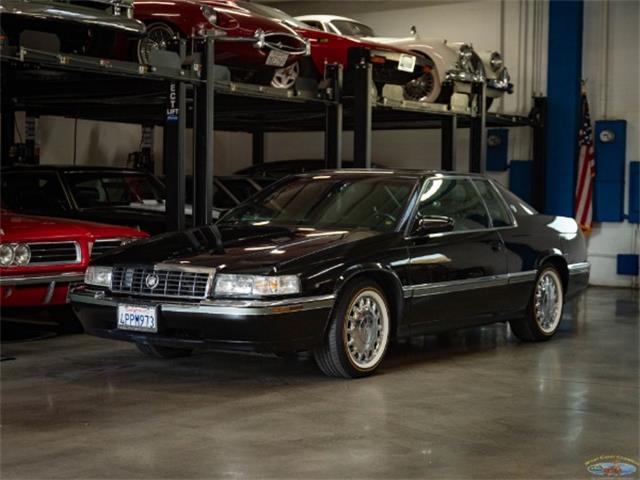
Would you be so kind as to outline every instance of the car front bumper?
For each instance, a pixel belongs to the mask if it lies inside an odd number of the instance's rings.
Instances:
[[[56,305],[63,305],[68,303],[68,294],[70,285],[84,280],[84,272],[66,272],[62,273],[30,274],[4,275],[0,277],[0,304],[4,307],[36,307]]]
[[[72,306],[87,333],[104,338],[179,348],[193,348],[200,347],[252,351],[264,353],[296,351],[312,349],[321,343],[334,301],[334,296],[330,295],[270,301],[248,300],[212,300],[190,303],[163,299],[120,297],[111,296],[107,292],[85,288],[76,290],[70,294]],[[157,307],[158,333],[137,332],[117,328],[117,308],[119,304],[136,305]]]

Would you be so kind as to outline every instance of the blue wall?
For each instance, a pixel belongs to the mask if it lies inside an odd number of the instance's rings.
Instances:
[[[548,94],[547,145],[545,197],[545,213],[569,216],[574,216],[575,175],[578,148],[577,144],[579,127],[582,60],[583,0],[551,0],[549,6],[548,78],[547,88]]]

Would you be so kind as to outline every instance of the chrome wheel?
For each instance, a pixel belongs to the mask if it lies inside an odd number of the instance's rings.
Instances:
[[[538,326],[544,334],[549,335],[555,331],[560,321],[562,313],[563,299],[562,282],[557,272],[553,269],[549,269],[544,271],[539,277],[535,288],[534,299],[534,315]]]
[[[293,88],[299,76],[300,72],[300,68],[298,62],[296,62],[291,65],[287,67],[282,68],[275,70],[273,77],[271,81],[271,86],[275,88],[284,89],[288,89]]]
[[[358,369],[367,370],[377,365],[385,353],[389,331],[389,314],[384,298],[374,289],[364,289],[356,295],[347,311],[347,318],[345,324],[345,336],[346,352],[353,365]]]
[[[140,63],[145,64],[149,63],[150,52],[156,50],[166,50],[175,37],[176,35],[172,28],[165,24],[161,23],[157,23],[148,26],[146,35],[138,41],[138,59]]]
[[[433,72],[423,75],[407,83],[404,88],[404,93],[405,99],[415,101],[428,101],[433,95],[435,87],[435,80]]]

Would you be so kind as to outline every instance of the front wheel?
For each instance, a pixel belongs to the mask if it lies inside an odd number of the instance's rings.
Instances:
[[[511,330],[518,339],[525,342],[544,341],[552,337],[558,329],[561,320],[564,301],[563,283],[559,272],[553,265],[545,264],[537,275],[533,291],[524,317],[519,319],[510,321]]]
[[[137,49],[137,54],[139,63],[147,65],[149,64],[150,52],[156,50],[167,50],[177,35],[173,28],[166,24],[158,22],[159,23],[153,23],[147,26],[146,33],[138,42]]]
[[[385,355],[390,340],[390,314],[386,297],[378,284],[370,280],[362,279],[350,283],[343,291],[334,309],[327,334],[322,345],[314,351],[315,360],[319,367],[326,375],[347,378],[357,378],[369,375],[377,369]]]
[[[300,75],[300,67],[298,62],[296,62],[287,67],[280,68],[275,71],[270,83],[272,87],[282,89],[290,89],[294,87],[298,78]]]
[[[144,354],[151,357],[156,358],[168,359],[175,358],[190,356],[194,349],[182,348],[176,348],[152,345],[140,343],[136,343],[137,348]]]

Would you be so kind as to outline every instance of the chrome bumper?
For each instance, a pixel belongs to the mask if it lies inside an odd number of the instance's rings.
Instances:
[[[588,262],[578,262],[580,263],[569,264],[568,267],[569,274],[572,275],[588,273],[590,273],[590,263]]]
[[[157,306],[164,312],[206,315],[251,316],[270,315],[313,310],[333,307],[335,295],[329,295],[293,298],[281,300],[207,300],[191,303],[153,298],[116,298],[103,291],[90,290],[76,291],[70,294],[69,298],[72,303],[116,308],[119,304],[144,305]]]
[[[84,273],[72,272],[64,272],[66,273],[50,274],[28,274],[12,276],[0,276],[0,286],[8,285],[12,286],[17,285],[23,285],[46,284],[52,282],[66,283],[75,282],[80,282],[84,280]]]
[[[463,70],[455,69],[451,69],[445,73],[444,80],[446,82],[476,83],[482,83],[486,80],[483,75],[474,74],[470,72]]]

